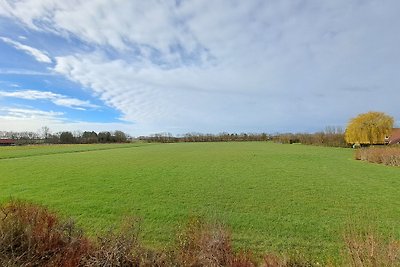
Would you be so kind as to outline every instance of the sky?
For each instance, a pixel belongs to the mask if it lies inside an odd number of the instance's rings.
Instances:
[[[394,117],[398,126],[400,119],[400,0],[340,0],[330,1],[308,0],[218,0],[214,1],[194,0],[94,0],[90,1],[24,0],[0,0],[0,130],[35,131],[46,125],[54,132],[65,130],[122,130],[134,136],[165,132],[180,134],[191,132],[213,133],[228,132],[311,132],[324,130],[327,125],[345,127],[350,118],[367,111],[382,111]]]

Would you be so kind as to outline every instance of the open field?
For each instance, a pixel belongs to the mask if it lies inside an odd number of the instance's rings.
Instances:
[[[131,148],[136,146],[144,145],[139,143],[134,145],[130,144],[100,144],[102,145],[94,144],[66,145],[65,144],[55,145],[33,145],[21,146],[13,147],[15,146],[5,147],[0,147],[0,159],[18,158],[43,155],[60,154],[80,152],[99,150],[104,150],[124,148]]]
[[[400,169],[353,160],[353,151],[349,149],[317,147],[298,145],[284,145],[262,142],[233,143],[197,143],[121,145],[86,145],[0,148],[0,201],[5,201],[12,197],[44,204],[66,216],[73,216],[88,232],[98,232],[118,223],[124,215],[137,215],[143,219],[144,237],[146,242],[155,246],[161,246],[170,242],[180,224],[187,221],[188,217],[195,215],[223,222],[232,230],[236,246],[264,251],[297,251],[319,257],[338,257],[342,244],[342,233],[347,224],[354,223],[360,226],[371,225],[378,227],[380,231],[400,237]]]

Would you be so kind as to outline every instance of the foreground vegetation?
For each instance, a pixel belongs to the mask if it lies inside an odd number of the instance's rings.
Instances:
[[[319,262],[308,259],[301,255],[283,255],[271,254],[257,255],[250,251],[234,250],[229,232],[222,226],[218,224],[209,224],[197,218],[193,218],[184,226],[176,237],[174,244],[164,249],[150,249],[141,242],[140,221],[134,218],[126,219],[121,227],[96,238],[85,236],[81,230],[71,220],[63,221],[55,214],[42,207],[26,203],[13,201],[0,207],[0,266],[67,266],[71,267],[85,266],[209,266],[251,267],[256,266],[272,267],[299,266],[322,266]],[[364,234],[348,231],[344,237],[346,248],[343,259],[339,263],[348,266],[400,266],[400,241],[396,240],[385,241],[378,236],[368,233]],[[327,261],[324,265],[333,265]]]
[[[354,223],[360,228],[367,224],[373,224],[384,234],[400,238],[400,200],[398,192],[400,185],[400,173],[398,168],[355,161],[352,149],[277,144],[266,142],[194,143],[125,145],[111,150],[107,145],[84,146],[95,150],[75,153],[71,151],[80,149],[81,145],[63,146],[47,146],[30,148],[25,151],[25,147],[0,148],[0,191],[0,200],[4,202],[14,197],[45,205],[65,216],[73,216],[89,235],[94,236],[108,229],[128,214],[143,218],[142,243],[156,249],[171,245],[181,225],[194,215],[220,222],[232,230],[233,248],[252,249],[257,256],[267,252],[287,253],[296,251],[317,261],[325,261],[330,258],[339,259],[344,248],[342,234],[348,223]],[[62,151],[68,148],[68,154]]]

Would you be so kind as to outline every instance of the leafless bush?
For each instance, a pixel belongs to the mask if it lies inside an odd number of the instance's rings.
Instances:
[[[192,218],[186,227],[178,237],[177,259],[181,266],[221,266],[244,267],[249,267],[256,266],[256,263],[251,253],[241,252],[235,253],[233,249],[230,235],[221,225],[217,224],[212,225],[203,222],[197,218]]]
[[[258,257],[249,251],[236,251],[233,247],[230,233],[220,224],[209,224],[197,218],[191,219],[177,237],[176,243],[167,250],[154,250],[144,246],[140,239],[140,220],[133,218],[126,219],[121,227],[93,240],[87,239],[72,221],[62,221],[53,213],[42,207],[21,202],[13,201],[0,207],[0,266],[65,266],[69,267],[88,266],[188,266],[196,267],[209,266],[244,267],[260,266],[264,267],[321,266],[300,254],[285,256],[273,254],[266,254],[262,257]],[[355,231],[348,231],[345,235],[346,252],[344,261],[347,266],[361,267],[384,266],[400,266],[400,241],[392,239],[388,241],[375,234],[360,234]]]
[[[60,222],[55,214],[42,207],[20,202],[13,202],[1,207],[0,216],[0,266],[77,266],[82,256],[90,249],[90,245],[87,239],[82,236],[82,232],[76,228],[72,221]]]
[[[373,232],[361,233],[352,230],[346,233],[344,238],[347,250],[348,264],[355,267],[399,266],[400,266],[400,241],[393,238],[387,241],[381,236]]]
[[[365,148],[357,149],[355,154],[355,158],[358,160],[368,161],[369,162],[382,164],[390,166],[400,166],[400,147],[368,147],[370,148]]]
[[[97,238],[98,239],[93,250],[82,260],[81,265],[84,266],[174,266],[174,259],[171,255],[171,253],[161,250],[152,250],[143,246],[140,240],[141,226],[140,220],[137,218],[126,218],[120,228],[115,231],[110,231],[104,235]]]

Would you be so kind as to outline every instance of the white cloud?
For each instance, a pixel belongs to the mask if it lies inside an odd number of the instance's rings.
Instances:
[[[400,6],[397,0],[369,1],[350,1],[346,0],[330,1],[209,1],[197,0],[176,2],[103,0],[97,1],[65,1],[46,0],[3,2],[3,13],[20,21],[32,29],[50,32],[62,36],[72,36],[91,46],[95,52],[56,56],[54,71],[93,90],[98,97],[122,113],[123,119],[138,123],[138,127],[152,131],[169,130],[176,132],[191,130],[209,131],[230,130],[236,131],[247,130],[320,129],[329,124],[343,124],[356,113],[376,109],[391,113],[396,117],[400,117],[394,98],[381,95],[397,95],[400,79],[396,72],[399,68],[400,56],[397,49],[400,45],[400,30],[392,26],[399,21],[397,11]],[[367,93],[360,93],[363,88],[375,88]],[[359,90],[349,90],[345,88],[362,88]],[[113,51],[112,56],[107,56],[109,51]]]
[[[79,121],[72,121],[68,120],[63,117],[65,114],[61,112],[48,111],[38,110],[40,109],[26,108],[4,107],[0,109],[0,125],[6,125],[7,129],[2,130],[19,131],[36,131],[42,127],[45,126],[49,127],[52,132],[67,131],[102,131],[122,130],[128,133],[133,132],[134,128],[134,125],[125,123],[102,123]]]
[[[25,69],[8,69],[0,68],[0,74],[5,75],[23,75],[42,76],[53,76],[54,74],[55,73],[49,72],[43,72],[31,70]]]
[[[10,108],[4,107],[6,108],[0,108],[0,117],[4,120],[46,120],[44,121],[51,120],[58,120],[63,114],[62,112],[46,111],[36,109],[20,108]]]
[[[23,99],[34,100],[47,100],[52,102],[57,105],[71,108],[83,110],[86,108],[98,108],[98,106],[93,104],[88,101],[80,100],[81,99],[72,98],[59,94],[53,93],[53,92],[33,90],[19,90],[17,91],[0,91],[0,97],[10,97]]]
[[[15,17],[32,29],[52,31],[61,34],[72,34],[90,43],[95,43],[99,45],[109,45],[115,48],[123,50],[130,49],[130,45],[134,44],[144,53],[148,52],[149,44],[154,48],[166,52],[170,49],[170,44],[184,41],[186,47],[193,46],[195,41],[178,23],[173,3],[161,2],[155,0],[141,1],[106,0],[90,1],[63,1],[45,0],[43,1],[24,1],[4,2],[2,8],[4,13],[11,17]]]
[[[55,71],[62,74],[86,87],[91,88],[104,102],[120,111],[123,115],[122,119],[136,123],[140,131],[147,133],[165,131],[180,133],[190,131],[208,131],[217,132],[226,130],[233,131],[247,131],[252,128],[256,131],[267,131],[273,128],[277,129],[279,125],[272,122],[277,118],[287,120],[298,106],[306,105],[300,102],[296,105],[289,105],[297,96],[288,96],[278,102],[277,100],[282,97],[282,93],[257,92],[254,88],[246,93],[241,92],[238,85],[242,82],[237,76],[225,81],[219,81],[214,73],[197,69],[187,70],[183,69],[161,70],[155,66],[144,70],[138,70],[122,61],[109,61],[97,55],[81,55],[76,57],[57,57]],[[306,127],[305,123],[298,122],[296,126]],[[221,90],[215,85],[222,85]],[[255,130],[254,125],[261,125]],[[268,106],[262,103],[269,101]]]
[[[50,57],[46,54],[46,52],[38,50],[38,49],[22,44],[9,38],[4,37],[0,37],[0,39],[4,42],[13,46],[17,49],[23,51],[28,54],[35,58],[37,61],[47,63],[52,63],[52,61]]]

